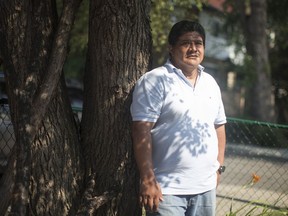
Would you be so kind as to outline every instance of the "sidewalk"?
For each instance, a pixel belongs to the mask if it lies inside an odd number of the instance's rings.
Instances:
[[[225,160],[226,170],[221,177],[221,182],[217,189],[217,216],[225,216],[229,211],[231,204],[233,205],[233,211],[242,207],[251,201],[256,201],[262,203],[264,203],[273,208],[281,208],[288,207],[288,149],[263,148],[254,146],[250,146],[238,144],[227,144],[226,151],[226,158]],[[251,182],[253,173],[254,173],[261,177],[260,181],[251,187],[244,187],[247,183]],[[248,208],[252,209],[254,205],[249,204],[244,210],[237,214],[237,216],[245,215],[249,211]],[[230,201],[234,198],[233,202]]]

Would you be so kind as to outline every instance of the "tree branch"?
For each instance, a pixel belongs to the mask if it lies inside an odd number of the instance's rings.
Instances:
[[[14,197],[11,209],[12,214],[19,215],[25,215],[30,213],[27,210],[30,170],[30,150],[28,146],[34,139],[39,129],[41,123],[49,105],[59,81],[63,68],[67,53],[69,38],[75,17],[76,10],[77,10],[82,0],[72,0],[70,1],[63,1],[63,8],[62,13],[55,36],[49,59],[47,70],[33,98],[31,105],[31,110],[24,114],[25,118],[26,124],[19,127],[24,138],[23,143],[18,143],[17,162],[17,171],[15,179],[15,185],[13,189],[13,195]],[[19,131],[15,131],[19,134]]]
[[[103,195],[97,196],[93,196],[94,190],[96,184],[95,179],[95,174],[91,174],[89,178],[86,189],[83,195],[82,201],[80,205],[79,209],[76,215],[79,216],[89,215],[93,215],[95,211],[96,210],[103,205],[112,199],[115,198],[116,194],[116,190],[107,191],[102,194]]]
[[[32,107],[35,108],[33,115],[31,119],[31,125],[33,125],[34,130],[38,132],[39,125],[43,118],[50,102],[53,97],[56,88],[59,82],[62,72],[64,63],[67,56],[67,49],[70,35],[72,27],[74,22],[76,11],[79,7],[82,0],[64,1],[62,13],[59,23],[55,38],[53,45],[47,70],[41,82],[40,86],[36,92],[32,103]]]

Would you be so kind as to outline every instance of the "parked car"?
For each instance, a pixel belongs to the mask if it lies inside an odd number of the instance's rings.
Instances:
[[[75,116],[77,122],[81,121],[82,116],[83,100],[83,87],[82,83],[79,80],[75,79],[69,78],[67,79],[66,80],[66,84],[70,101],[71,106],[74,112]]]

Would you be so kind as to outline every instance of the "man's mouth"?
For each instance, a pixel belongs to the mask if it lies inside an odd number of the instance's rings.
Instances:
[[[194,54],[192,55],[188,55],[187,58],[196,58],[200,56],[198,54]]]

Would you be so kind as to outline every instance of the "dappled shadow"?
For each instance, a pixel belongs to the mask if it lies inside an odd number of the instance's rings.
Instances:
[[[196,172],[199,170],[204,169],[203,164],[199,164],[200,160],[197,162],[195,161],[199,158],[205,158],[213,164],[213,158],[209,158],[208,151],[217,151],[217,147],[216,142],[214,147],[208,144],[213,135],[209,133],[209,127],[213,126],[215,125],[209,125],[198,120],[192,120],[188,115],[184,115],[182,119],[179,119],[178,123],[173,125],[176,129],[177,132],[172,132],[174,131],[171,125],[166,125],[161,129],[166,135],[161,135],[162,133],[158,131],[160,133],[160,137],[158,145],[153,145],[153,162],[159,166],[155,169],[155,173],[162,178],[163,186],[166,187],[172,182],[175,184],[181,184],[178,174],[184,174],[181,172],[185,172],[190,169],[196,168]],[[155,136],[155,131],[152,130],[152,132]],[[152,142],[155,143],[155,140]],[[190,174],[193,176],[193,173]]]
[[[152,151],[155,170],[158,180],[161,180],[162,186],[167,187],[172,183],[182,185],[181,179],[185,178],[186,182],[195,176],[200,175],[210,178],[212,176],[211,172],[211,167],[216,166],[218,146],[216,132],[214,126],[214,122],[217,116],[218,112],[217,96],[215,92],[207,90],[207,86],[198,86],[199,89],[195,91],[192,86],[187,88],[187,81],[184,77],[182,81],[176,82],[173,80],[180,79],[176,73],[162,74],[161,72],[158,74],[146,74],[145,87],[137,89],[137,94],[138,98],[135,98],[139,104],[144,105],[149,104],[144,110],[148,116],[159,116],[155,125],[151,132],[152,136],[153,149]],[[160,117],[158,112],[161,112]],[[157,82],[157,89],[155,87]]]

